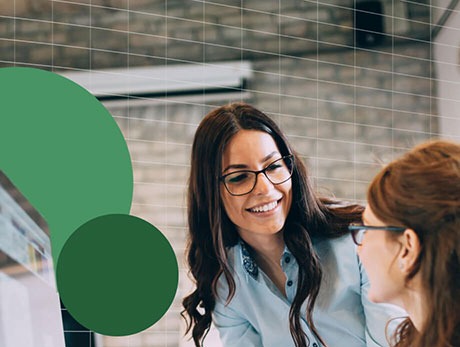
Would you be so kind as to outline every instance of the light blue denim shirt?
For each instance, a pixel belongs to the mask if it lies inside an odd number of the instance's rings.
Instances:
[[[295,346],[289,330],[289,309],[296,292],[298,272],[298,263],[286,247],[280,261],[281,266],[286,276],[286,298],[252,259],[244,243],[241,242],[227,251],[236,286],[235,294],[230,303],[226,304],[228,286],[224,276],[220,277],[218,283],[218,296],[213,314],[213,322],[218,330],[224,347],[291,347]],[[385,333],[386,324],[389,319],[407,315],[404,311],[392,305],[370,303],[367,298],[368,282],[367,277],[356,254],[356,248],[350,236],[348,235],[335,239],[327,239],[314,242],[314,246],[321,260],[323,276],[319,294],[316,301],[313,317],[317,330],[329,347],[365,347],[388,346]],[[304,331],[307,335],[311,347],[323,346],[310,331],[303,313],[301,321]],[[301,312],[306,312],[305,303]]]

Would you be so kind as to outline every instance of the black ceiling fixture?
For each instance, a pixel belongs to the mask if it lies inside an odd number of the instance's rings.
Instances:
[[[381,44],[385,40],[384,29],[383,6],[381,1],[356,1],[354,11],[354,30],[355,46],[365,47],[369,47]]]

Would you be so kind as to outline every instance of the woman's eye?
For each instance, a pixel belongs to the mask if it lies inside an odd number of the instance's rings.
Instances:
[[[270,165],[269,165],[266,170],[271,171],[273,171],[279,168],[283,167],[284,166],[280,163],[274,163]]]
[[[233,175],[227,177],[227,181],[228,183],[235,184],[240,183],[246,180],[249,176],[247,173],[241,173]]]

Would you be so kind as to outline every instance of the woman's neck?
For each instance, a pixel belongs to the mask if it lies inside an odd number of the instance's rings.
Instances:
[[[426,299],[425,298],[420,281],[419,274],[417,274],[410,282],[405,293],[401,299],[403,308],[407,311],[412,322],[415,327],[419,332],[423,330],[426,315],[425,306]]]

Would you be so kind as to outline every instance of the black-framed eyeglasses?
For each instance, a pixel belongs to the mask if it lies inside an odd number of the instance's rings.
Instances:
[[[262,172],[273,185],[278,185],[283,183],[290,179],[293,173],[294,159],[293,154],[284,156],[272,162],[263,169],[258,171],[248,170],[239,170],[223,175],[219,178],[223,183],[226,189],[231,195],[238,196],[249,194],[255,187],[257,183],[257,177]]]
[[[398,232],[402,232],[406,230],[406,228],[404,227],[390,226],[372,226],[356,224],[351,224],[348,226],[348,230],[351,231],[353,240],[355,244],[359,246],[362,245],[363,238],[366,231],[369,230],[385,230]]]

